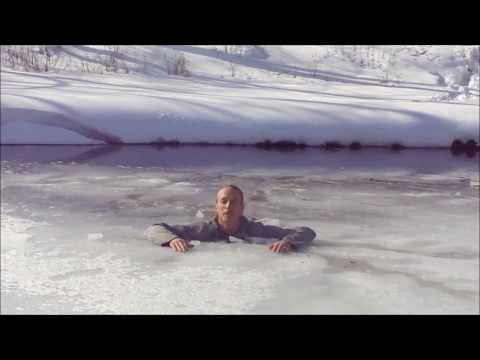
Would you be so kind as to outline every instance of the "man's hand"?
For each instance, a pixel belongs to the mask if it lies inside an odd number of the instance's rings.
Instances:
[[[169,244],[169,246],[173,249],[178,252],[185,252],[193,248],[193,245],[188,243],[186,240],[180,238],[176,238],[172,240],[171,240]]]
[[[289,241],[285,240],[280,240],[282,241],[278,241],[269,245],[269,249],[273,251],[278,253],[279,252],[284,253],[289,251],[292,249],[292,245]]]

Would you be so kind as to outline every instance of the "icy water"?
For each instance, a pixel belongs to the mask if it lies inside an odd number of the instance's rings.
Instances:
[[[318,149],[285,152],[233,147],[195,147],[157,148],[146,146],[1,146],[1,312],[15,314],[290,314],[408,314],[479,313],[479,157],[455,156],[444,150],[408,150],[397,152],[374,150],[330,152]],[[235,183],[245,191],[247,215],[283,226],[307,225],[318,234],[312,246],[303,251],[282,255],[270,253],[264,245],[198,243],[190,253],[181,254],[152,244],[142,236],[147,226],[155,222],[184,223],[206,219],[210,216],[216,190],[224,183]]]

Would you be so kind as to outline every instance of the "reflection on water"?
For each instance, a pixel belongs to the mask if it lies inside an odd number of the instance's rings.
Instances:
[[[284,168],[312,170],[319,169],[346,169],[350,170],[375,169],[404,169],[421,173],[436,173],[461,169],[478,171],[478,152],[474,154],[453,154],[447,149],[428,150],[410,149],[394,152],[383,149],[365,149],[361,151],[352,151],[347,149],[335,151],[314,148],[300,149],[288,152],[270,151],[252,147],[205,146],[158,147],[139,145],[116,146],[106,145],[83,146],[73,145],[58,146],[40,145],[0,145],[2,161],[45,163],[58,162],[110,166],[180,168],[203,168],[216,167],[242,169],[269,168]]]

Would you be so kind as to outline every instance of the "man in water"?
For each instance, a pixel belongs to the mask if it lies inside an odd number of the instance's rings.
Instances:
[[[314,231],[307,227],[299,227],[290,229],[269,225],[265,225],[258,221],[243,216],[244,205],[243,192],[234,185],[228,185],[221,188],[217,194],[215,208],[215,217],[211,221],[188,225],[169,225],[165,223],[154,224],[148,228],[145,234],[155,245],[168,246],[178,252],[184,252],[190,250],[193,246],[190,242],[191,240],[208,241],[222,241],[231,242],[231,237],[250,242],[253,237],[271,239],[268,249],[277,253],[287,252],[309,243],[317,236]]]

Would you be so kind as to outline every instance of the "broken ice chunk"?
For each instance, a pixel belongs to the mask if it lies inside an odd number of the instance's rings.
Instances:
[[[243,242],[244,240],[231,235],[229,237],[229,242],[234,243]]]
[[[257,220],[258,221],[266,225],[280,226],[280,221],[279,219],[269,218],[262,218]]]
[[[98,240],[103,238],[103,234],[101,233],[89,233],[88,236],[88,240]]]

